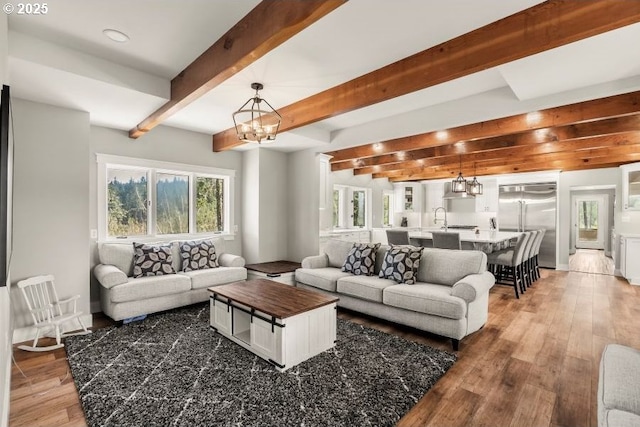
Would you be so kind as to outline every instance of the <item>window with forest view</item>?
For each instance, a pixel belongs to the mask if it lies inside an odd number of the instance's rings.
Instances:
[[[121,239],[130,237],[211,233],[230,233],[234,223],[228,219],[233,215],[230,208],[234,205],[232,200],[234,171],[230,170],[152,161],[107,155],[98,155],[99,175],[99,188],[106,190],[106,194],[102,193],[99,198],[99,238],[116,238]]]
[[[196,232],[218,232],[224,230],[224,180],[219,178],[197,177],[196,182]]]
[[[108,197],[107,215],[108,221],[108,236],[134,236],[147,234],[148,195],[147,176],[147,171],[109,169],[107,177]]]
[[[189,232],[189,177],[184,175],[157,173],[156,178],[156,234],[180,234]]]

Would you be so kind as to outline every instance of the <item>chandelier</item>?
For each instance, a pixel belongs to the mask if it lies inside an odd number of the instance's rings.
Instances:
[[[233,115],[234,124],[239,140],[246,142],[256,142],[260,144],[264,139],[265,142],[274,141],[281,122],[281,116],[266,100],[260,97],[258,91],[263,89],[263,84],[259,83],[252,83],[251,86],[255,91],[255,96],[246,101]],[[269,109],[263,109],[263,102]]]
[[[462,169],[462,163],[461,158],[462,156],[460,154],[460,165],[459,174],[457,178],[452,181],[452,186],[451,190],[455,193],[465,193],[467,190],[467,182],[465,178],[463,177],[461,169]]]

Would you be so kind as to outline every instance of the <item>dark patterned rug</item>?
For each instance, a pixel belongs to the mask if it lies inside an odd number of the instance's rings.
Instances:
[[[336,347],[281,373],[265,361],[209,329],[209,305],[200,304],[148,317],[142,322],[97,330],[92,335],[69,337],[65,342],[71,370],[89,426],[210,426],[227,425],[252,426],[392,426],[416,403],[455,362],[456,355],[338,319],[338,342]]]

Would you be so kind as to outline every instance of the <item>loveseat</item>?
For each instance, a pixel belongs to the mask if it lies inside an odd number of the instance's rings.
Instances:
[[[116,321],[205,301],[209,298],[208,287],[246,280],[247,276],[244,258],[224,252],[224,242],[221,238],[213,240],[218,267],[185,271],[183,269],[180,247],[181,242],[176,241],[165,243],[170,245],[172,258],[171,264],[175,273],[134,278],[134,246],[130,243],[103,243],[98,246],[100,263],[94,269],[94,274],[100,283],[101,305],[103,312]]]
[[[302,262],[302,267],[295,271],[296,285],[339,297],[338,306],[443,336],[451,338],[454,350],[458,350],[460,340],[483,326],[487,321],[489,291],[495,282],[494,276],[486,270],[487,255],[480,251],[455,250],[423,248],[416,274],[416,284],[399,284],[394,280],[378,277],[386,254],[390,247],[382,245],[376,251],[373,275],[355,275],[341,270],[354,243],[338,240],[328,240],[323,254],[305,258]]]

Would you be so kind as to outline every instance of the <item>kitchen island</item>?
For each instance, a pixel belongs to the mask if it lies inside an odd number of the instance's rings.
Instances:
[[[480,250],[489,253],[507,247],[512,239],[517,239],[521,233],[515,232],[485,231],[480,231],[478,234],[471,230],[454,230],[450,229],[445,232],[452,233],[459,233],[462,244],[462,249],[471,250]],[[432,235],[430,231],[417,231],[415,232],[409,232],[409,239],[418,246],[432,247]]]

